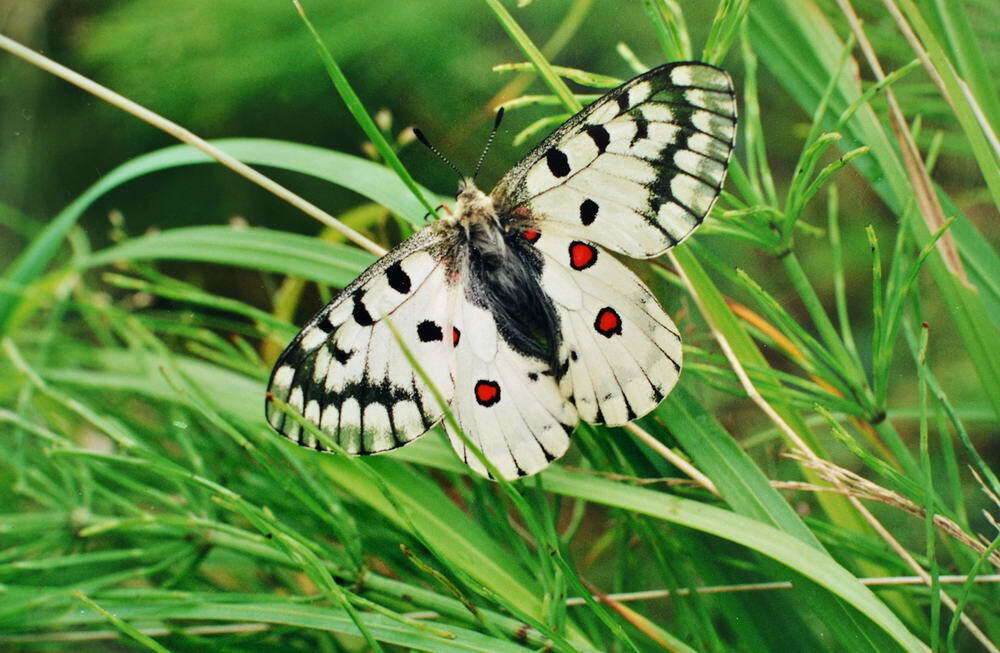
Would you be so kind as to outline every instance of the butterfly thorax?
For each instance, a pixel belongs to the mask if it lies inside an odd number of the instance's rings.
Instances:
[[[553,360],[557,340],[557,323],[551,303],[540,287],[541,256],[521,234],[520,230],[512,227],[512,221],[499,215],[490,196],[482,192],[470,178],[460,182],[455,209],[451,216],[442,220],[444,228],[454,228],[454,260],[464,277],[472,281],[466,285],[466,295],[469,302],[488,310],[493,316],[500,335],[516,350],[523,354],[547,360]]]
[[[491,198],[480,190],[471,179],[466,178],[460,182],[455,211],[448,220],[461,232],[469,246],[479,255],[492,266],[501,266],[508,253],[503,229]]]

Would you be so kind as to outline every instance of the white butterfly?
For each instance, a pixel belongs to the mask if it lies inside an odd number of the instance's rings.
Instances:
[[[352,455],[390,451],[414,440],[441,420],[443,409],[405,356],[384,317],[398,330],[413,356],[448,403],[463,431],[507,480],[536,473],[564,454],[577,421],[618,426],[652,411],[674,385],[682,368],[679,332],[645,285],[608,251],[641,258],[656,256],[686,238],[706,217],[720,192],[736,135],[736,105],[731,80],[723,70],[702,63],[684,62],[657,67],[609,92],[562,125],[502,178],[488,196],[467,179],[461,181],[454,213],[428,225],[371,266],[316,315],[291,342],[275,365],[268,389]],[[327,447],[269,401],[266,416],[274,429],[296,443],[326,452]],[[447,425],[453,449],[473,470],[486,476],[488,471]]]

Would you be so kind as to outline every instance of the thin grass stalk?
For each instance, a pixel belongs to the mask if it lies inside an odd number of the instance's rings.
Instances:
[[[660,46],[669,61],[678,61],[691,59],[691,45],[687,35],[687,31],[681,7],[675,0],[642,0],[643,8]]]
[[[919,151],[906,124],[904,115],[891,89],[886,88],[886,96],[890,109],[891,122],[902,152],[903,160],[922,215],[931,231],[935,231],[941,228],[946,220],[940,201],[920,160]],[[857,37],[870,67],[879,81],[884,79],[885,75],[870,42],[865,35],[859,19],[852,8],[849,0],[837,0],[838,5],[843,12]],[[968,286],[969,283],[953,239],[948,236],[941,241],[939,250],[948,268],[959,280],[962,284]]]
[[[762,367],[768,367],[767,362],[746,333],[731,310],[726,307],[722,296],[692,253],[690,247],[683,247],[673,251],[669,255],[679,273],[694,283],[699,293],[699,297],[703,297],[704,308],[710,311],[702,314],[709,323],[718,325],[725,330],[728,338],[732,338],[750,363]],[[846,528],[861,531],[864,527],[840,496],[833,502],[830,497],[817,497],[820,505],[833,521]],[[796,424],[814,450],[822,452],[823,446],[805,424],[800,416],[782,400],[778,405],[781,412],[790,422]],[[805,477],[812,480],[819,480],[812,470],[803,467]]]
[[[661,442],[633,422],[629,422],[622,427],[655,452],[687,475],[698,484],[716,496],[721,496],[714,483],[693,465],[683,458],[676,454]]]
[[[431,216],[436,215],[436,209],[426,198],[409,172],[403,165],[382,132],[368,113],[334,58],[313,25],[304,9],[298,0],[291,1],[301,19],[312,36],[317,50],[337,91],[355,120],[363,130],[382,158],[397,174],[410,191],[414,194]]]
[[[862,406],[871,410],[870,399],[864,385],[864,373],[860,361],[853,357],[839,336],[827,313],[794,252],[789,250],[780,260],[788,278],[820,333],[824,343],[831,348],[840,364],[844,367],[843,377],[850,385],[854,399]]]
[[[760,205],[766,200],[773,208],[778,206],[777,194],[768,161],[758,98],[758,79],[757,74],[758,62],[747,34],[747,27],[745,22],[741,34],[740,46],[745,68],[744,87],[744,102],[743,111],[746,116],[741,125],[747,150],[746,161],[747,168],[746,176],[752,185],[753,193],[743,192],[744,197],[751,197]],[[730,167],[737,166],[732,173],[742,172],[738,165],[738,161],[734,158]]]
[[[345,235],[348,239],[379,257],[386,252],[383,248],[301,197],[234,158],[177,124],[76,72],[0,34],[0,47],[38,67],[94,95],[104,101],[140,119],[203,152],[210,157],[296,207],[331,228]]]
[[[122,633],[141,645],[157,653],[171,653],[165,648],[149,636],[143,633],[127,622],[117,617],[109,611],[105,609],[98,604],[81,591],[77,590],[73,594],[74,597],[87,606],[104,617]]]
[[[956,431],[969,459],[973,461],[974,467],[985,481],[987,488],[995,494],[1000,496],[1000,480],[976,448],[957,411],[931,370],[925,369],[925,378],[929,388],[941,406]],[[919,360],[919,346],[917,337],[913,334],[911,329],[905,329],[904,332],[914,360]]]
[[[940,610],[939,573],[936,557],[936,532],[934,526],[935,495],[933,485],[933,478],[930,457],[927,412],[927,385],[925,371],[927,365],[928,329],[925,324],[921,334],[920,349],[918,359],[918,391],[921,416],[919,423],[919,441],[920,461],[923,471],[925,523],[926,558],[929,562],[931,613],[930,642],[931,650],[936,651],[939,645],[940,629]]]
[[[976,560],[962,588],[958,603],[948,627],[946,638],[946,642],[949,652],[955,652],[954,640],[957,630],[960,617],[966,616],[964,610],[971,595],[971,592],[975,584],[974,580],[979,569],[986,560],[996,551],[1000,548],[1000,535],[998,535]]]
[[[745,17],[750,5],[750,0],[721,0],[711,25],[702,54],[702,60],[714,65],[721,65],[744,22]]]
[[[626,602],[650,600],[689,595],[693,593],[704,594],[719,594],[790,589],[796,587],[792,581],[771,581],[767,582],[671,589],[657,589],[604,595],[618,602]],[[923,579],[918,576],[896,576],[892,577],[860,578],[857,580],[868,587],[883,587],[924,585]],[[959,584],[1000,583],[1000,574],[970,575],[941,575],[938,581],[944,584]],[[583,597],[570,597],[565,600],[568,606],[585,605]]]
[[[951,50],[950,54],[962,79],[970,88],[970,93],[976,97],[982,107],[982,111],[989,120],[994,130],[1000,121],[1000,103],[995,82],[989,73],[984,56],[989,54],[980,48],[964,5],[950,0],[934,0],[931,6],[925,6],[928,12],[934,14],[941,26],[944,41]]]

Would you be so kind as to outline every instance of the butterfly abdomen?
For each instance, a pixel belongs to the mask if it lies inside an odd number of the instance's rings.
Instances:
[[[556,371],[556,355],[559,345],[559,321],[551,299],[541,287],[542,257],[518,231],[502,231],[487,224],[483,229],[495,229],[500,245],[494,245],[494,238],[470,239],[468,250],[468,271],[473,282],[466,287],[466,295],[470,302],[492,313],[499,334],[511,348],[520,353],[546,362]]]

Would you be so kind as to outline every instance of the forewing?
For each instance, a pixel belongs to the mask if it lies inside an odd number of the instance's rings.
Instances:
[[[449,285],[441,249],[441,237],[429,226],[380,259],[312,318],[285,350],[276,363],[269,384],[269,392],[298,412],[349,453],[364,454],[391,450],[412,441],[436,423],[443,414],[438,403],[405,356],[387,322],[391,322],[415,358],[447,400],[451,395]],[[275,430],[298,444],[321,450],[328,448],[269,401],[266,408],[268,421]]]
[[[577,240],[558,225],[539,232],[534,244],[545,256],[541,281],[543,289],[554,301],[561,326],[562,344],[558,355],[560,363],[559,383],[562,394],[572,399],[581,419],[589,423],[621,425],[651,411],[674,386],[681,370],[681,340],[676,328],[647,287],[610,253],[594,243]]]
[[[457,290],[454,296],[455,315],[454,350],[454,396],[451,406],[454,416],[466,435],[507,480],[511,480],[538,472],[567,451],[570,433],[577,423],[576,409],[560,393],[558,385],[547,362],[515,351],[499,334],[492,314],[468,301],[464,292]],[[450,424],[445,424],[449,439],[458,456],[480,475],[489,476],[485,467],[465,445]]]
[[[523,228],[557,221],[574,236],[639,259],[658,255],[690,234],[706,218],[721,189],[736,137],[736,101],[730,78],[723,70],[703,63],[687,62],[662,65],[612,90],[566,122],[501,179],[491,195],[502,219]]]

